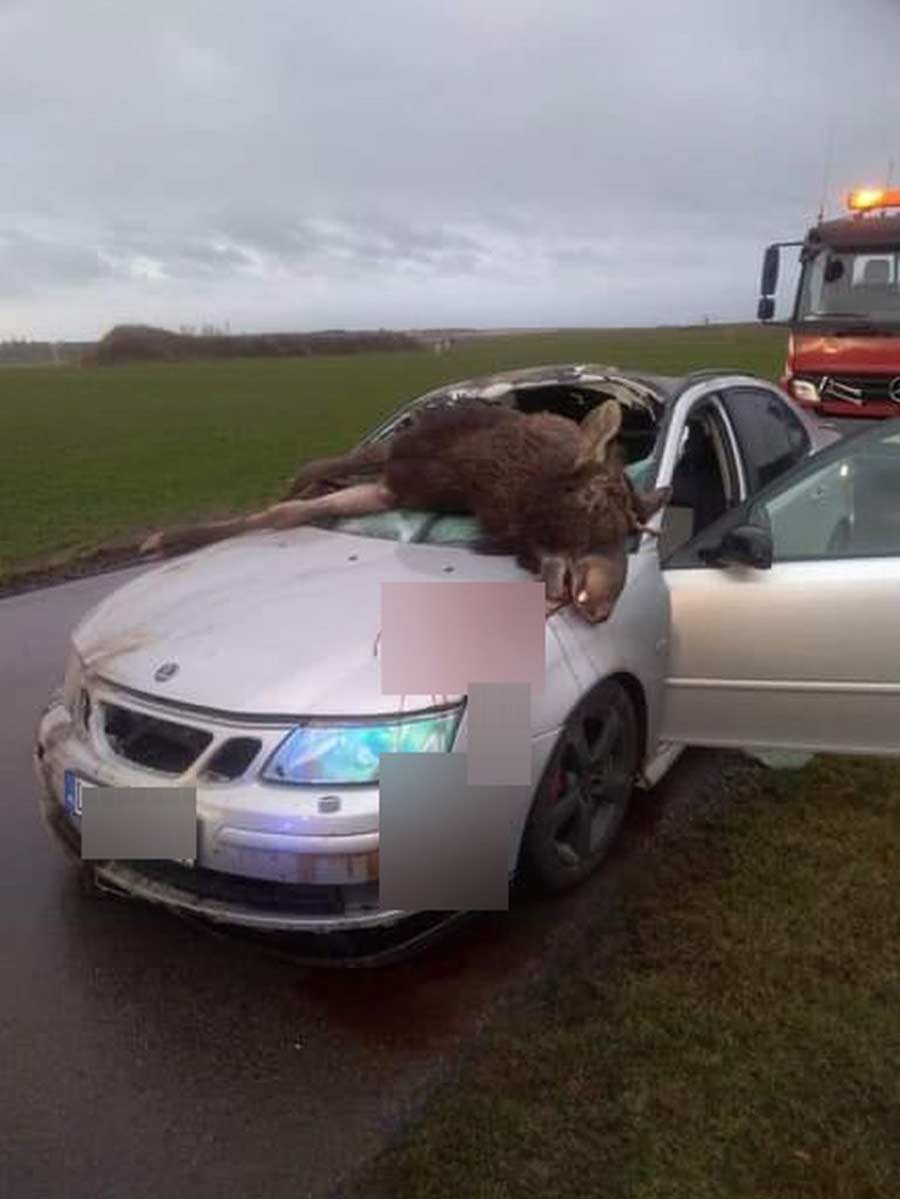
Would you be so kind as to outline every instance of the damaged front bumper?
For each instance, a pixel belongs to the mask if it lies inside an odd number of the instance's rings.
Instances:
[[[90,743],[76,734],[73,719],[57,693],[42,714],[32,761],[40,785],[39,804],[45,824],[101,891],[160,904],[179,914],[259,932],[326,934],[388,930],[417,920],[424,914],[379,909],[377,878],[345,883],[292,882],[247,872],[247,854],[258,853],[260,864],[289,860],[294,846],[315,852],[293,856],[334,862],[377,861],[377,833],[302,838],[228,827],[221,820],[221,809],[203,802],[198,793],[198,859],[194,866],[164,861],[83,861],[78,820],[64,808],[65,771],[69,769],[104,786],[152,785],[153,780],[119,765],[113,768],[96,754]],[[239,870],[211,869],[210,858],[219,867],[233,863]]]

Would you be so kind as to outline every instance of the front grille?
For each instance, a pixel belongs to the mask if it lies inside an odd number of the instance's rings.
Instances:
[[[190,894],[198,898],[268,910],[295,911],[310,915],[342,915],[345,910],[344,896],[341,887],[296,884],[254,879],[220,872],[201,867],[188,867],[164,861],[132,861],[127,864],[144,877]]]
[[[115,754],[135,764],[173,775],[180,775],[192,765],[212,742],[212,734],[197,728],[128,709],[112,703],[101,702],[102,727],[107,743]]]
[[[889,384],[900,375],[899,371],[891,373],[852,374],[846,373],[829,374],[819,373],[804,373],[795,375],[794,378],[807,381],[815,385],[823,399],[841,400],[851,402],[884,402],[890,400]],[[900,403],[897,411],[900,413]]]
[[[211,781],[232,781],[244,775],[261,750],[262,743],[258,738],[244,737],[233,737],[220,746],[203,768],[202,777]]]

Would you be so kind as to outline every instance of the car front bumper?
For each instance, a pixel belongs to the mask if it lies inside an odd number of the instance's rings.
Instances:
[[[234,826],[223,819],[217,788],[198,791],[198,856],[194,866],[158,861],[83,861],[78,820],[67,812],[63,803],[65,770],[72,770],[91,781],[108,786],[151,786],[162,781],[123,763],[112,764],[97,753],[88,739],[77,736],[72,717],[57,694],[42,712],[32,763],[40,786],[39,801],[44,822],[57,839],[93,876],[99,890],[157,903],[182,914],[262,932],[338,933],[349,930],[389,929],[422,914],[379,909],[377,875],[378,832],[362,831],[339,836],[301,835]],[[311,863],[328,882],[290,881],[301,865],[307,878]]]

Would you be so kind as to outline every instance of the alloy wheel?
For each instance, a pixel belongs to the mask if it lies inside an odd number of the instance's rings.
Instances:
[[[599,689],[589,704],[570,718],[554,751],[532,811],[523,846],[529,871],[541,885],[552,890],[562,890],[582,880],[598,865],[613,842],[627,809],[638,764],[637,722],[631,700],[622,686],[612,680]]]

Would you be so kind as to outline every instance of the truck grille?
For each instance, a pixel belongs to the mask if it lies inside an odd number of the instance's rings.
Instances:
[[[889,373],[853,374],[841,373],[828,375],[808,373],[798,374],[794,378],[807,381],[815,385],[823,398],[853,402],[884,402],[890,400],[889,386],[892,381],[900,376],[900,372]],[[900,403],[898,403],[898,414],[900,414]]]

